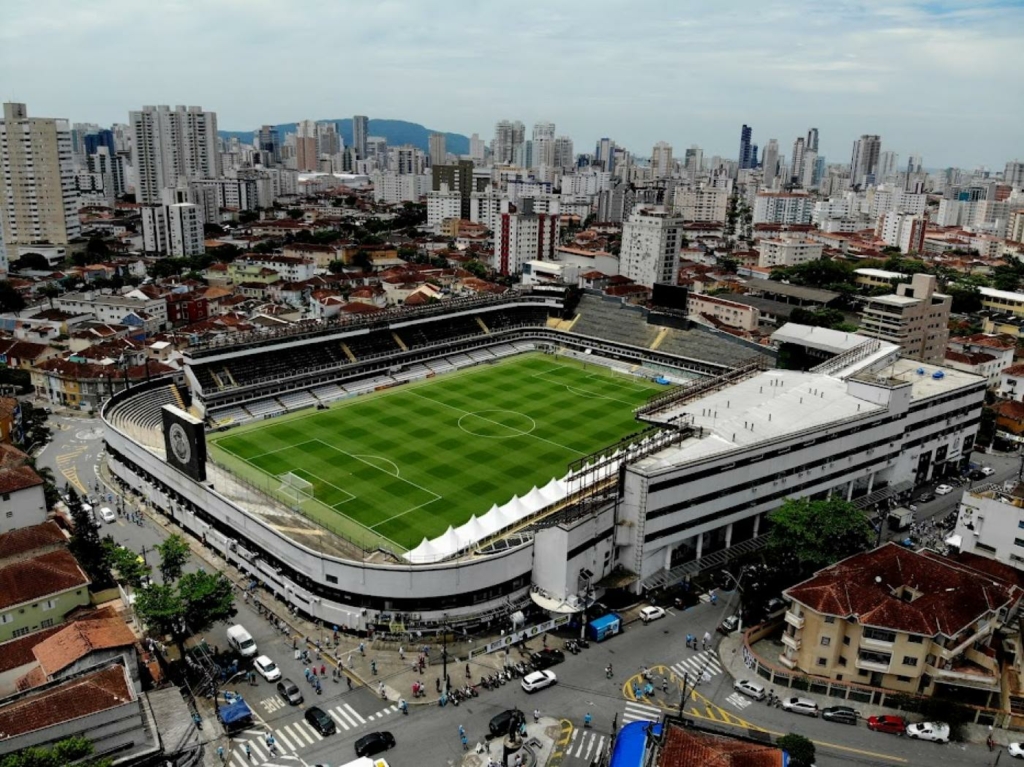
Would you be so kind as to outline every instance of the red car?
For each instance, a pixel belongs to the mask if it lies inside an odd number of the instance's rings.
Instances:
[[[867,728],[874,731],[903,735],[906,729],[907,723],[902,717],[888,715],[872,716],[867,719]]]

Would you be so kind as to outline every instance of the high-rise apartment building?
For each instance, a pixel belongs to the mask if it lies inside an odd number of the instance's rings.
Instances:
[[[532,138],[535,142],[539,140],[547,139],[553,141],[555,138],[556,125],[552,122],[538,122],[534,124]]]
[[[602,167],[604,170],[614,174],[615,170],[615,142],[611,139],[606,137],[598,140],[595,150],[595,156],[596,164]]]
[[[656,178],[666,178],[672,175],[673,167],[672,146],[664,141],[660,141],[654,145],[652,150],[651,161],[652,172]]]
[[[904,253],[921,253],[924,249],[924,241],[927,225],[927,220],[923,215],[893,210],[879,217],[876,227],[876,236],[884,241],[888,246],[897,247]]]
[[[858,333],[900,345],[904,355],[927,363],[940,364],[944,361],[948,334],[948,324],[951,307],[951,297],[937,292],[937,283],[934,275],[914,274],[910,283],[900,283],[895,294],[872,297],[863,308]]]
[[[1014,161],[1006,162],[1003,179],[1005,183],[1015,188],[1019,188],[1024,187],[1024,163],[1014,159]]]
[[[703,166],[703,150],[695,144],[685,150],[684,159],[685,169],[692,174],[699,173]]]
[[[486,157],[486,145],[485,141],[481,139],[477,133],[473,133],[469,141],[469,157],[476,162],[483,163]]]
[[[76,188],[70,126],[66,120],[50,118],[29,118],[25,103],[4,103],[3,120],[0,124],[0,235],[10,257],[16,257],[18,245],[42,242],[64,245],[80,234],[76,205]]]
[[[130,122],[132,126],[132,163],[136,178],[136,196],[138,203],[155,204],[161,202],[161,190],[176,186],[180,178],[190,179],[219,178],[220,174],[220,157],[217,145],[217,113],[208,112],[197,106],[176,106],[173,110],[168,106],[144,106],[141,111],[130,111]]]
[[[316,127],[317,152],[320,157],[326,156],[330,157],[341,152],[343,144],[341,137],[334,122],[317,122]]]
[[[752,154],[751,137],[752,139],[752,128],[744,123],[741,129],[738,163],[739,169],[748,169],[754,167],[754,154]]]
[[[444,164],[433,166],[431,173],[433,191],[439,191],[443,188],[459,195],[460,203],[459,217],[468,220],[471,216],[471,196],[473,191],[483,191],[474,189],[474,164],[472,160],[461,160],[452,164]]]
[[[771,188],[774,184],[779,172],[779,161],[778,140],[773,138],[769,140],[764,150],[762,160],[763,184],[767,187]]]
[[[805,139],[799,136],[794,142],[789,182],[795,185],[800,185],[802,182],[804,166],[805,150]]]
[[[518,210],[503,212],[498,216],[494,236],[494,268],[504,275],[516,274],[522,271],[522,264],[528,261],[539,260],[549,261],[554,260],[554,253],[559,241],[559,213],[533,213],[533,200],[525,197],[520,203]]]
[[[878,174],[878,181],[880,182],[896,176],[899,170],[898,166],[899,158],[898,152],[890,151],[883,151],[879,153]]]
[[[919,174],[923,172],[923,160],[921,156],[917,155],[911,155],[908,159],[907,171],[909,175]]]
[[[620,272],[639,284],[651,287],[656,283],[676,284],[683,220],[663,207],[642,207],[631,214],[623,226],[620,254]]]
[[[367,139],[369,134],[368,127],[369,118],[367,116],[357,115],[352,119],[353,137],[353,145],[359,159],[367,159]]]
[[[573,168],[575,164],[574,145],[571,137],[567,136],[557,136],[554,141],[553,159],[552,165],[564,169],[562,170]]]
[[[875,183],[878,176],[878,168],[881,149],[881,139],[879,135],[864,134],[854,143],[852,152],[850,176],[851,184],[856,187],[862,187]]]
[[[303,120],[297,123],[296,134],[296,169],[302,172],[316,171],[318,167],[317,124],[312,120]]]
[[[256,140],[256,148],[261,152],[263,165],[272,166],[281,162],[281,147],[279,131],[276,126],[270,125],[263,125],[257,133]]]
[[[435,166],[444,164],[447,158],[446,141],[446,135],[443,133],[431,133],[428,140],[429,152],[429,158],[431,166]]]
[[[819,149],[819,133],[817,128],[812,127],[808,131],[805,145],[807,150],[818,153]]]
[[[506,120],[500,120],[495,124],[494,137],[492,143],[492,161],[494,165],[506,165],[512,163],[514,154],[513,137],[514,127],[512,121]]]

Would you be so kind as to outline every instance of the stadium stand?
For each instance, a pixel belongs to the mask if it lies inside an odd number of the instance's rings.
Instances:
[[[115,425],[148,444],[162,444],[162,407],[169,404],[181,407],[183,403],[182,394],[172,382],[165,385],[159,385],[135,397],[130,398],[116,405],[110,412],[110,419]],[[158,441],[153,443],[154,435]]]
[[[572,333],[587,336],[604,339],[643,348],[649,348],[658,334],[658,328],[647,324],[645,314],[640,310],[625,304],[620,299],[608,300],[599,296],[583,295],[578,308],[580,319],[573,327]]]
[[[758,350],[726,333],[719,333],[707,330],[698,325],[690,330],[670,329],[658,348],[661,352],[693,359],[713,359],[729,366],[738,366],[758,356],[766,356]]]

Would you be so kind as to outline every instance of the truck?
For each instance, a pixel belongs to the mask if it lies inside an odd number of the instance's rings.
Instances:
[[[900,506],[891,510],[888,515],[888,526],[890,530],[897,531],[905,531],[910,527],[914,520],[915,512],[908,508]]]
[[[599,642],[617,634],[622,630],[622,621],[620,616],[614,613],[608,613],[603,616],[590,621],[587,625],[587,634],[592,641]]]

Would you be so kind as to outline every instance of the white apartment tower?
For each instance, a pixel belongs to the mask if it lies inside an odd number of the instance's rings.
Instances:
[[[653,146],[651,158],[651,167],[655,178],[666,178],[671,176],[673,168],[672,146],[666,142],[660,141]]]
[[[854,143],[852,152],[850,177],[852,185],[862,187],[874,183],[878,175],[878,168],[881,149],[881,139],[879,135],[864,134]]]
[[[763,150],[762,157],[763,186],[772,188],[778,175],[779,167],[779,149],[777,139],[771,138]]]
[[[176,106],[173,110],[168,106],[144,106],[141,111],[130,111],[130,120],[132,127],[132,164],[136,177],[136,198],[139,203],[154,204],[161,202],[161,189],[176,186],[180,178],[194,180],[220,177],[220,158],[217,148],[217,113],[208,112],[197,106]]]
[[[561,168],[564,170],[573,168],[575,164],[574,145],[571,137],[567,136],[560,136],[555,138],[554,143],[553,166]]]
[[[504,275],[516,274],[522,271],[522,266],[525,262],[538,260],[549,261],[554,260],[554,253],[559,241],[559,213],[533,213],[532,199],[524,199],[516,212],[510,211],[501,213],[498,217],[494,235],[494,268]]]
[[[486,145],[485,141],[481,139],[477,133],[473,133],[469,141],[469,156],[474,162],[483,163],[486,155]]]
[[[676,284],[678,268],[680,243],[683,220],[663,207],[647,207],[636,210],[623,225],[622,240],[620,255],[620,273],[639,284],[651,287],[656,283]]]
[[[445,164],[447,159],[446,138],[445,133],[431,133],[428,140],[430,165],[433,166]]]
[[[199,255],[205,252],[202,215],[198,206],[190,203],[176,203],[168,205],[154,205],[146,206],[141,209],[142,215],[144,250],[149,253],[179,257]]]
[[[43,241],[64,246],[80,232],[76,203],[76,190],[70,126],[66,120],[50,118],[28,118],[26,104],[5,102],[3,117],[0,127],[0,193],[0,240],[14,257],[17,253],[17,245]]]
[[[369,117],[361,115],[357,115],[352,118],[353,138],[353,145],[359,159],[367,159],[367,149],[368,127]]]

